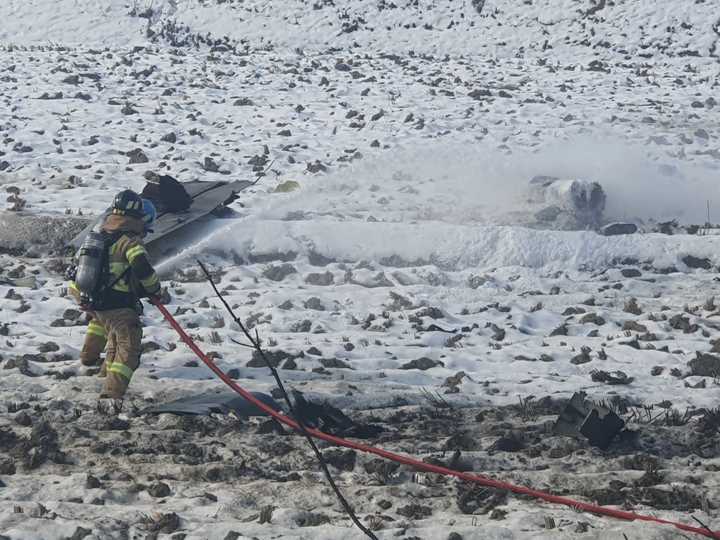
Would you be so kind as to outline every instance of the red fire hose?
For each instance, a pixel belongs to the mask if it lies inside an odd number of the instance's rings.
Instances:
[[[720,532],[663,519],[586,503],[521,486],[515,485],[479,475],[456,471],[443,467],[426,463],[419,460],[324,433],[316,429],[306,428],[307,433],[316,438],[340,446],[371,454],[424,471],[457,478],[484,486],[529,496],[548,502],[567,506],[594,514],[632,521],[636,520],[668,525],[709,538],[720,540]],[[182,341],[228,386],[248,401],[278,421],[299,432],[300,428],[294,420],[264,404],[247,391],[238,385],[229,377],[209,358],[205,355],[164,306],[158,303],[156,306],[168,322],[179,335]]]

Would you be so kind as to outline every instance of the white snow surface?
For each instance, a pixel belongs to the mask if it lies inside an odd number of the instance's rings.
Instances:
[[[207,261],[237,315],[257,329],[268,349],[294,355],[295,368],[281,363],[281,376],[293,387],[356,414],[414,407],[432,415],[424,390],[436,392],[458,409],[508,407],[528,398],[567,398],[580,389],[596,400],[624,399],[637,409],[696,411],[718,407],[718,376],[692,374],[689,361],[717,349],[720,325],[712,298],[720,292],[715,270],[720,263],[718,236],[641,234],[606,238],[592,232],[531,229],[525,188],[535,174],[599,181],[608,193],[607,218],[644,224],[672,219],[696,224],[716,221],[720,195],[719,12],[713,0],[555,1],[371,0],[3,0],[0,4],[0,180],[7,213],[20,205],[26,214],[98,214],[119,188],[142,188],[144,171],[168,172],[182,180],[252,178],[259,169],[268,173],[232,205],[234,217],[206,223],[181,242],[167,243],[157,262],[179,321],[249,390],[269,391],[276,385],[265,368],[246,367],[252,352],[233,342],[244,338],[200,275],[194,259]],[[186,539],[223,539],[233,529],[243,538],[361,538],[324,485],[310,456],[283,446],[288,437],[260,435],[229,423],[227,436],[201,442],[176,419],[146,420],[129,412],[125,431],[97,418],[95,406],[101,383],[76,362],[86,327],[76,320],[54,261],[0,254],[0,426],[28,436],[13,404],[27,403],[56,422],[65,444],[73,443],[70,463],[49,463],[0,476],[0,538],[49,540],[72,537],[79,526],[93,528],[87,539],[142,537],[155,512],[176,512]],[[469,539],[631,538],[640,540],[681,538],[675,529],[612,521],[518,498],[501,505],[506,519],[461,513],[448,486],[419,480],[405,469],[384,484],[359,465],[353,471],[337,472],[339,483],[365,520],[376,520],[378,538],[446,539],[452,530]],[[605,453],[586,447],[552,454],[567,443],[543,434],[553,447],[533,456],[491,450],[499,435],[475,417],[456,429],[480,430],[477,448],[467,451],[473,470],[587,499],[587,485],[632,487],[643,470],[628,471],[626,447]],[[144,314],[146,351],[125,405],[130,410],[221,386],[150,308]],[[657,444],[664,489],[697,491],[707,502],[695,515],[718,530],[716,435],[697,435],[695,418],[681,432],[707,439],[702,456]],[[186,438],[222,466],[240,467],[278,449],[283,474],[298,470],[299,480],[236,476],[212,481],[165,447]],[[384,441],[400,453],[446,458],[446,442],[419,434],[417,440]],[[643,497],[631,503],[637,510],[692,523],[685,510],[655,508]],[[394,512],[409,501],[432,505],[432,516],[413,520]],[[171,484],[172,497],[152,498],[142,484],[163,480]],[[593,379],[599,370],[633,378],[628,385],[610,385]],[[406,364],[424,357],[437,364],[427,370],[407,369]],[[305,528],[311,511],[327,514],[329,522]],[[10,367],[10,360],[26,356],[30,376]],[[548,415],[525,423],[529,434],[555,418]],[[102,488],[87,487],[86,474],[102,476]],[[274,506],[271,523],[258,523],[258,513]],[[127,153],[140,148],[147,159],[134,164]],[[205,171],[206,157],[218,163],[220,172]],[[132,454],[128,448],[157,448],[157,453]],[[640,432],[650,426],[626,416]],[[296,181],[294,191],[275,189]],[[545,529],[549,515],[558,528]]]
[[[251,0],[219,2],[208,0],[6,0],[0,8],[4,23],[0,31],[0,40],[18,44],[56,43],[78,45],[134,45],[145,39],[147,24],[172,19],[195,32],[291,49],[321,49],[327,47],[381,47],[393,50],[455,54],[487,52],[493,55],[514,57],[517,53],[541,49],[550,50],[551,57],[593,60],[598,52],[609,57],[641,54],[646,51],[674,57],[691,51],[712,64],[712,56],[717,53],[717,9],[712,2],[660,0],[618,0],[593,13],[594,2],[571,0],[534,0],[530,2],[447,0],[426,0],[391,2],[383,0]],[[578,56],[580,45],[586,45],[585,53]],[[144,13],[145,17],[127,15]]]

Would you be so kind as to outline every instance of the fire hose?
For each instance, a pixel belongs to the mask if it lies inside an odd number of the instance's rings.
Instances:
[[[319,430],[307,427],[305,431],[313,437],[333,444],[369,454],[373,454],[388,460],[427,472],[454,477],[471,483],[527,496],[550,503],[567,506],[579,511],[630,521],[643,521],[672,526],[683,531],[694,533],[705,537],[720,540],[720,531],[714,532],[708,528],[703,528],[651,516],[590,504],[526,487],[516,485],[480,475],[457,471],[444,467],[423,462],[417,459],[327,434]],[[197,345],[162,304],[154,303],[169,324],[178,334],[180,338],[207,366],[215,374],[229,387],[249,402],[279,422],[298,432],[302,431],[297,422],[262,402],[249,392],[241,387],[217,366]]]

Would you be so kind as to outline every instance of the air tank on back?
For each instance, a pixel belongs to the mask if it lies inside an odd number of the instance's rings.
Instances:
[[[101,233],[95,231],[88,233],[79,250],[77,271],[75,282],[79,290],[85,295],[90,296],[95,292],[101,278],[105,241]]]

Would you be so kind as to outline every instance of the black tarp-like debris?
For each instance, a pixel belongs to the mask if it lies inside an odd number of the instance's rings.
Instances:
[[[170,175],[152,175],[141,193],[142,197],[151,200],[154,204],[158,213],[172,212],[175,213],[186,211],[191,205],[193,201],[192,197],[180,182]]]

